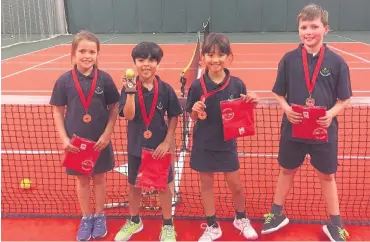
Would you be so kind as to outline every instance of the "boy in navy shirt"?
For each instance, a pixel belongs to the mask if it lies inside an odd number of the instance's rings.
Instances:
[[[280,105],[284,111],[281,128],[281,135],[278,159],[281,169],[271,212],[265,215],[265,221],[262,231],[262,235],[274,232],[288,224],[289,220],[282,212],[282,208],[292,186],[294,175],[305,159],[306,154],[310,154],[311,162],[315,169],[320,181],[324,198],[330,215],[330,224],[322,226],[324,231],[331,241],[345,241],[348,234],[343,227],[340,215],[336,183],[334,175],[337,171],[338,159],[338,122],[336,115],[348,104],[352,94],[350,80],[349,69],[344,59],[332,51],[323,43],[323,38],[329,32],[328,19],[328,12],[317,5],[311,4],[304,7],[298,16],[299,36],[302,42],[296,49],[285,54],[279,64],[277,78],[273,90]],[[293,111],[290,104],[323,106],[327,109],[326,116],[320,118],[317,122],[322,128],[327,128],[328,142],[292,138],[292,125],[302,122],[302,115]]]
[[[142,192],[140,188],[135,187],[136,180],[141,162],[141,154],[142,148],[154,149],[154,158],[162,158],[169,150],[174,138],[178,117],[182,112],[179,101],[173,88],[168,84],[161,80],[159,76],[155,75],[157,68],[163,56],[163,51],[158,45],[152,42],[141,42],[132,50],[132,56],[136,69],[137,74],[136,83],[130,86],[125,82],[121,93],[120,108],[120,116],[124,116],[128,121],[128,178],[130,186],[129,196],[130,212],[131,217],[116,235],[115,240],[127,240],[134,234],[142,230],[143,226],[142,220],[139,216],[139,208]],[[176,241],[176,235],[172,220],[172,193],[168,186],[165,191],[160,193],[160,201],[162,206],[163,216],[163,224],[160,239],[162,241]],[[172,168],[169,171],[168,183],[173,181]],[[165,118],[166,113],[168,118],[168,127]],[[133,88],[138,90],[131,91]],[[149,115],[153,112],[153,116]]]

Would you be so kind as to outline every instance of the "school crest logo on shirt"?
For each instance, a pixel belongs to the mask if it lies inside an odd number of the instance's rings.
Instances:
[[[162,110],[163,108],[163,104],[160,100],[159,102],[158,100],[157,109]]]
[[[99,95],[103,93],[104,90],[102,90],[104,89],[98,86],[95,88],[95,93]]]
[[[320,70],[320,74],[325,77],[331,75],[331,73],[329,69],[325,67],[324,67]]]

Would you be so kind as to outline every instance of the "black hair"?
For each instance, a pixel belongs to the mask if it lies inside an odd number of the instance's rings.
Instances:
[[[132,51],[131,55],[133,59],[134,63],[137,58],[141,58],[145,59],[149,58],[150,59],[155,59],[157,62],[159,64],[163,56],[163,51],[159,45],[153,42],[142,42],[138,44],[137,44]]]

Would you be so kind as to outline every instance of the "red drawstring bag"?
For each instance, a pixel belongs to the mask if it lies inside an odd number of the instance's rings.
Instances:
[[[220,104],[222,117],[224,137],[224,141],[232,139],[239,137],[247,136],[251,136],[255,134],[255,120],[254,115],[255,111],[255,104],[245,102],[242,98],[238,98],[238,99],[222,101]]]
[[[326,107],[316,106],[311,107],[292,104],[292,110],[298,113],[302,114],[303,118],[301,123],[292,125],[292,137],[296,138],[312,140],[317,140],[327,142],[328,138],[327,129],[320,126],[317,122],[318,119],[326,115]]]
[[[146,149],[142,149],[142,153],[141,158],[142,158],[140,167],[139,169],[135,186],[141,188],[145,191],[153,191],[151,190],[163,191],[167,189],[168,178],[171,160],[171,154],[167,153],[160,159],[153,159],[153,150]]]
[[[100,153],[99,151],[95,151],[93,148],[96,142],[88,139],[82,138],[78,136],[74,135],[71,140],[71,144],[79,148],[81,150],[77,153],[67,152],[64,160],[62,165],[72,170],[91,177],[95,165]]]

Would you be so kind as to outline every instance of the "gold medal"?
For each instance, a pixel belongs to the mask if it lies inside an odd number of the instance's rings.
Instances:
[[[86,123],[90,123],[92,118],[91,119],[91,115],[87,114],[86,113],[83,117],[83,121]]]
[[[143,135],[145,139],[150,139],[152,136],[152,132],[150,130],[146,130]]]

